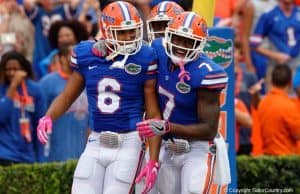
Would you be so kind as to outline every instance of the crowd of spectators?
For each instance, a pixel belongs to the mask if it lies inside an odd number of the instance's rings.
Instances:
[[[27,163],[45,161],[63,161],[74,158],[78,158],[84,147],[89,127],[89,119],[85,92],[81,95],[66,114],[53,124],[54,131],[51,135],[50,150],[45,151],[41,145],[36,141],[35,132],[38,120],[44,113],[46,108],[63,89],[71,72],[69,65],[70,48],[82,40],[95,39],[101,38],[101,31],[98,31],[98,20],[102,8],[113,0],[6,0],[0,0],[0,133],[0,165],[6,165],[23,162]],[[236,149],[238,154],[258,155],[262,154],[275,155],[300,154],[300,14],[299,1],[283,0],[216,0],[216,7],[214,23],[215,27],[232,27],[235,31],[235,51],[234,55],[235,83]],[[127,0],[138,8],[145,22],[150,16],[151,8],[161,0]],[[174,0],[186,10],[191,10],[192,1]],[[144,24],[144,39],[147,40],[147,30]]]

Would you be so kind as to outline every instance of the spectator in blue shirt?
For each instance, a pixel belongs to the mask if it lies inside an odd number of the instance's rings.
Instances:
[[[27,15],[33,24],[35,28],[35,45],[33,57],[33,65],[34,71],[36,75],[36,78],[40,78],[40,72],[38,66],[39,62],[48,55],[51,51],[51,47],[47,39],[50,27],[56,21],[62,20],[71,19],[75,16],[76,12],[76,8],[79,3],[79,0],[70,0],[70,3],[61,3],[64,1],[56,1],[55,3],[59,2],[59,4],[54,4],[54,1],[48,0],[24,0],[24,7]]]
[[[76,20],[68,20],[66,21],[58,21],[52,24],[50,29],[49,30],[49,34],[48,39],[53,49],[50,54],[39,63],[39,68],[41,73],[41,77],[50,72],[53,71],[57,70],[58,58],[57,56],[58,50],[65,46],[72,46],[80,42],[80,41],[87,40],[88,38],[88,33],[85,25],[82,23]]]
[[[0,63],[0,141],[0,165],[8,165],[16,163],[30,163],[43,161],[43,147],[37,139],[36,130],[39,118],[45,113],[46,105],[40,87],[33,80],[33,74],[30,62],[21,54],[15,51],[11,51],[4,54]]]

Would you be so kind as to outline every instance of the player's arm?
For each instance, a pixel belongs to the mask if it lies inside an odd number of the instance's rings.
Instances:
[[[219,104],[220,90],[213,90],[201,88],[202,89],[198,89],[197,96],[198,101],[197,102],[197,109],[198,119],[199,123],[188,125],[184,125],[173,123],[168,122],[170,121],[162,120],[146,120],[137,124],[137,128],[140,136],[145,137],[152,137],[156,135],[163,135],[167,133],[170,133],[174,135],[179,136],[183,138],[194,140],[212,140],[216,136],[218,129],[218,125],[220,110]]]
[[[65,88],[59,96],[57,96],[50,106],[46,114],[46,115],[51,117],[54,120],[61,116],[68,109],[81,93],[83,91],[84,87],[84,80],[83,76],[79,73],[75,71],[74,71],[70,77]]]
[[[148,119],[155,118],[160,119],[161,117],[158,102],[157,98],[158,99],[156,91],[156,79],[146,80],[144,87],[145,104],[146,112],[145,118]],[[160,147],[161,145],[161,137],[159,136],[154,136],[148,139],[149,143],[150,159],[151,160],[159,161],[158,160]]]
[[[37,134],[39,141],[43,144],[47,143],[48,139],[48,135],[51,134],[52,130],[52,122],[59,117],[67,110],[80,94],[83,91],[84,87],[84,79],[81,74],[75,71],[74,71],[69,79],[65,88],[61,94],[55,98],[55,99],[50,106],[45,116],[40,119],[37,128]]]
[[[67,3],[70,3],[69,4],[73,10],[76,10],[80,2],[79,0],[70,0],[69,2],[67,0]]]
[[[220,91],[211,90],[207,89],[198,89],[197,96],[198,94],[197,109],[199,123],[191,125],[183,125],[172,123],[170,123],[170,133],[181,137],[189,139],[202,140],[212,140],[216,136],[218,129],[218,125],[220,110],[219,98],[220,96]]]
[[[24,0],[23,3],[25,10],[30,11],[36,6],[37,0]]]
[[[142,193],[148,193],[154,185],[155,183],[159,168],[159,163],[158,161],[159,157],[159,153],[161,142],[161,137],[159,136],[153,136],[148,138],[149,146],[149,152],[150,158],[137,177],[135,181],[136,183],[140,182],[144,177],[145,179],[145,184]],[[144,89],[145,103],[146,113],[145,118],[148,119],[154,118],[159,119],[161,118],[157,99],[156,87],[156,80],[154,79],[150,79],[145,82]]]
[[[287,54],[276,51],[273,51],[267,48],[264,48],[262,45],[264,37],[268,37],[270,33],[270,29],[272,29],[274,24],[273,25],[273,20],[272,16],[268,13],[264,13],[259,19],[256,25],[254,32],[250,37],[250,44],[252,48],[253,49],[257,52],[269,58],[274,60],[278,63],[283,64],[289,61],[291,57]]]
[[[291,57],[287,54],[280,52],[271,50],[263,47],[264,46],[260,46],[255,48],[255,51],[269,58],[270,59],[272,59],[276,61],[277,63],[282,64],[286,63],[291,60]]]
[[[254,14],[254,7],[253,2],[249,1],[248,1],[244,9],[244,17],[243,21],[244,25],[244,29],[242,32],[241,37],[242,49],[244,52],[244,57],[246,65],[248,71],[254,72],[256,71],[251,58],[249,42],[249,38],[251,34],[253,22]]]
[[[236,123],[240,125],[241,127],[245,127],[250,128],[252,127],[252,118],[245,104],[239,99],[235,99],[235,115]]]

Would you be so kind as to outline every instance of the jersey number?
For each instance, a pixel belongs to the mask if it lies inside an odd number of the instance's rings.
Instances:
[[[61,15],[57,14],[55,14],[51,16],[50,17],[46,15],[42,16],[41,20],[42,22],[42,28],[44,36],[46,36],[47,38],[49,30],[51,26],[51,24],[56,23],[54,22],[59,21],[63,19]]]
[[[121,90],[121,86],[119,82],[115,79],[109,78],[105,78],[98,82],[98,98],[97,105],[101,112],[106,113],[112,113],[116,111],[119,108],[120,104],[120,97],[115,93]]]
[[[212,71],[213,70],[210,64],[204,62],[202,63],[198,66],[198,68],[202,68],[204,66],[209,70],[207,71]]]
[[[296,45],[296,41],[295,36],[294,28],[290,27],[287,29],[288,41],[288,46],[295,46]]]
[[[163,112],[163,119],[168,120],[171,114],[171,113],[175,106],[174,99],[174,95],[173,95],[166,90],[160,86],[159,87],[159,94],[161,94],[167,97],[168,99],[167,103],[166,104],[165,108]]]

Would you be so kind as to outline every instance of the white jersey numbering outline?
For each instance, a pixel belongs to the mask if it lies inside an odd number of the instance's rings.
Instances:
[[[171,113],[175,106],[174,99],[174,95],[173,95],[166,90],[160,86],[159,87],[159,94],[161,94],[167,97],[168,98],[168,102],[166,104],[165,108],[163,112],[163,118],[166,120],[168,120],[171,114]]]
[[[297,42],[295,38],[295,35],[294,28],[290,27],[287,29],[288,41],[288,46],[294,46],[298,43]]]
[[[120,104],[120,97],[114,92],[117,92],[121,90],[121,86],[119,82],[115,79],[111,78],[104,78],[98,82],[98,98],[97,105],[100,111],[104,113],[113,113],[119,108]],[[107,89],[110,88],[110,89],[108,92]]]
[[[210,64],[204,62],[202,63],[197,67],[200,68],[204,66],[209,70],[207,71],[212,71],[213,70]]]

